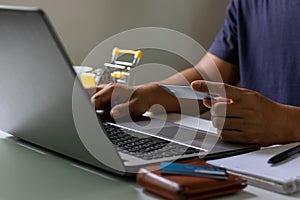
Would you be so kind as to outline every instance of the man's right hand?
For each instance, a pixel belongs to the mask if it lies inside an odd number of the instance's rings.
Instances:
[[[151,108],[154,104],[159,104],[164,107],[165,110],[170,111],[177,111],[179,106],[176,98],[169,94],[158,86],[159,85],[155,83],[151,83],[132,87],[121,84],[109,83],[110,84],[100,85],[96,87],[87,88],[87,91],[91,97],[91,101],[96,109],[102,109],[106,111],[111,107],[110,114],[115,119],[124,117],[128,115],[136,116],[144,113]]]

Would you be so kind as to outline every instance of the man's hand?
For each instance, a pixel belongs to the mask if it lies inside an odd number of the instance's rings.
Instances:
[[[227,141],[237,142],[256,143],[262,144],[263,146],[279,143],[291,142],[291,138],[287,131],[285,128],[288,119],[286,106],[275,102],[254,91],[249,90],[232,86],[222,83],[211,82],[199,80],[191,83],[193,89],[203,92],[208,92],[215,95],[222,96],[213,100],[204,100],[203,102],[206,106],[211,108],[212,122],[217,129],[223,139]]]
[[[144,89],[137,87],[131,87],[120,84],[111,83],[107,84],[101,85],[91,88],[87,88],[87,91],[91,97],[91,101],[93,105],[94,105],[96,109],[102,109],[106,111],[110,111],[110,115],[114,118],[120,118],[124,116],[129,115],[129,113],[133,115],[140,115],[144,113],[149,108],[149,104],[146,100],[150,99],[146,97],[146,91],[140,91]]]
[[[110,115],[115,119],[124,117],[129,115],[136,116],[140,115],[144,113],[151,108],[155,113],[156,109],[151,106],[158,104],[162,106],[165,110],[170,112],[174,112],[178,111],[179,107],[178,102],[175,97],[174,97],[161,88],[155,83],[151,83],[143,85],[137,86],[132,87],[121,84],[109,83],[110,84],[100,85],[96,87],[87,88],[87,91],[91,97],[91,101],[94,105],[96,109],[102,109],[106,111],[110,111]]]

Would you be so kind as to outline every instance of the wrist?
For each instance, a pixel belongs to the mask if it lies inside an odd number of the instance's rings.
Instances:
[[[286,111],[285,121],[286,127],[286,132],[288,140],[287,142],[299,142],[300,140],[300,135],[299,133],[300,125],[299,121],[300,117],[300,108],[295,106],[285,105],[283,106]]]
[[[143,85],[138,86],[137,90],[141,90],[140,94],[143,94],[147,96],[144,99],[148,102],[144,102],[147,104],[149,110],[153,105],[157,105],[156,104],[163,106],[167,113],[168,112],[178,112],[180,109],[179,104],[177,98],[170,94],[159,86],[159,83],[155,82],[151,82]],[[152,112],[156,112],[155,110],[151,110]]]
[[[279,141],[282,141],[282,143],[287,143],[300,141],[300,136],[299,132],[300,124],[298,119],[300,118],[300,108],[293,106],[288,105],[278,104],[279,107],[277,115],[277,119],[274,123],[278,125],[277,134],[278,132]],[[273,125],[274,128],[277,125]]]

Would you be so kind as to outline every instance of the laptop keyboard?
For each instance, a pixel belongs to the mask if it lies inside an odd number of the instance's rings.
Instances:
[[[156,137],[144,135],[139,132],[120,127],[110,123],[104,123],[103,126],[106,131],[108,137],[111,141],[117,147],[118,151],[146,160],[158,159],[168,157],[192,154],[203,152],[205,151],[198,149],[189,147],[176,143],[161,139]]]

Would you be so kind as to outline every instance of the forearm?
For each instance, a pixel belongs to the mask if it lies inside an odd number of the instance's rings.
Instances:
[[[186,69],[181,72],[177,73],[172,76],[168,78],[158,82],[160,84],[177,85],[190,85],[191,82],[195,80],[201,80],[203,79],[201,75],[198,70],[194,67],[193,67]]]
[[[188,85],[192,82],[196,80],[202,80],[227,83],[233,85],[237,84],[239,80],[239,74],[238,67],[221,59],[210,53],[207,53],[199,62],[196,66],[192,67],[174,75],[166,79],[159,82],[163,84],[184,85]]]

